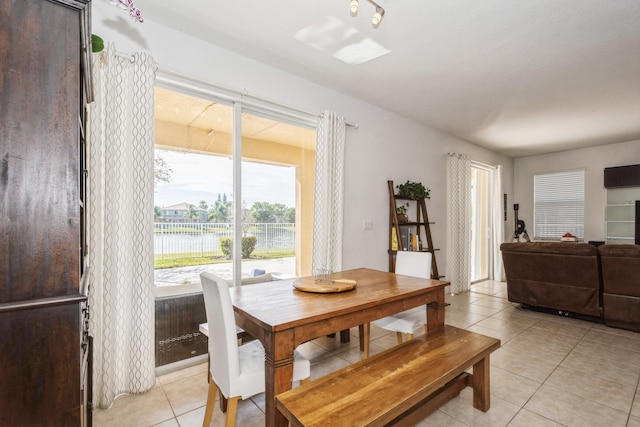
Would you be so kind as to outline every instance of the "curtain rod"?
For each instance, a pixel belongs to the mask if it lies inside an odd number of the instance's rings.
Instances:
[[[488,170],[492,170],[497,169],[497,166],[488,164],[473,160],[471,160],[471,164],[477,168],[482,169]]]
[[[469,158],[471,165],[481,169],[490,170],[497,169],[499,165],[492,165],[471,159],[468,155],[454,152],[447,152],[447,155],[451,157],[465,157]]]
[[[238,99],[248,105],[262,108],[272,106],[283,108],[285,110],[305,115],[305,116],[317,118],[322,116],[322,113],[313,113],[263,98],[241,92],[231,88],[216,84],[178,72],[159,67],[160,73],[180,79],[186,80],[189,82],[202,84],[203,86],[213,88],[224,92],[224,94],[214,94],[230,101],[238,101]],[[353,124],[345,121],[345,126],[358,129],[358,124]],[[160,75],[158,80],[170,81],[170,78]]]
[[[127,59],[131,62],[134,62],[135,60],[134,56],[115,51],[114,53],[116,57],[117,56],[126,59]]]

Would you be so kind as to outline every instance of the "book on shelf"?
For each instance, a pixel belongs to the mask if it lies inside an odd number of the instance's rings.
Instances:
[[[404,226],[400,226],[400,238],[401,238],[399,246],[399,250],[409,250],[410,240],[410,236],[411,232],[410,227]]]
[[[414,251],[419,251],[418,236],[419,235],[415,234],[413,236],[412,234],[411,245],[411,250]]]
[[[398,241],[397,236],[396,229],[397,228],[393,227],[391,229],[391,250],[397,251],[398,249]]]

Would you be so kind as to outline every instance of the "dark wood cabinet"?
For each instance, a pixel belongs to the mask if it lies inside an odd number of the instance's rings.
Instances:
[[[604,169],[604,184],[605,188],[634,187],[640,186],[640,163],[635,165],[633,165],[614,167],[609,167]]]
[[[0,426],[90,425],[90,389],[87,287],[85,282],[84,183],[84,138],[85,104],[91,101],[89,0],[1,0],[0,6],[0,191]]]

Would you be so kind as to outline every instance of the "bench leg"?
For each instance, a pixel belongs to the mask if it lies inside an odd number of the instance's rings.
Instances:
[[[484,412],[490,409],[490,363],[489,354],[487,356],[475,364],[473,366],[472,384],[473,392],[473,407]]]

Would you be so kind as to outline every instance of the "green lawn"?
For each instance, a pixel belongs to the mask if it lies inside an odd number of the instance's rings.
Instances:
[[[232,261],[219,253],[204,254],[203,256],[199,253],[185,254],[176,255],[166,254],[162,256],[156,256],[154,260],[154,268],[157,269],[183,267],[207,264],[224,263],[228,263]],[[262,260],[283,258],[296,256],[294,250],[275,250],[263,251],[257,250],[253,252],[248,260]]]

